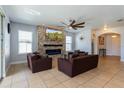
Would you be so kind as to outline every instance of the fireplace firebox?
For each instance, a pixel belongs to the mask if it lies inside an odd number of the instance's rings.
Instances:
[[[54,55],[61,54],[61,49],[46,49],[46,54],[49,55]]]

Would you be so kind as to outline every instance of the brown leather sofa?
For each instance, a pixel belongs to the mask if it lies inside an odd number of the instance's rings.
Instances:
[[[80,56],[73,58],[69,59],[61,58],[58,59],[58,70],[66,74],[71,77],[73,77],[79,74],[87,71],[97,67],[98,61],[98,55],[88,55],[86,56]]]
[[[27,54],[27,60],[28,66],[32,71],[32,73],[41,72],[39,71],[47,70],[52,68],[52,58],[46,57],[41,56],[39,53],[31,53]]]

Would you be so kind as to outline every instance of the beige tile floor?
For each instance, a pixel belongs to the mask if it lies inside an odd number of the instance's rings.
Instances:
[[[102,57],[99,59],[99,63],[97,68],[91,70],[81,74],[73,78],[71,78],[61,72],[57,70],[56,61],[57,60],[53,60],[53,68],[50,70],[48,70],[40,72],[34,74],[33,75],[29,69],[28,70],[27,64],[21,64],[11,65],[10,69],[9,69],[7,77],[1,81],[3,82],[0,83],[0,87],[7,88],[105,88],[120,88],[124,87],[124,63],[119,61],[119,57]]]

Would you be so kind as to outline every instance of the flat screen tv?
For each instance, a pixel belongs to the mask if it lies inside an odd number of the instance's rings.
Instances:
[[[51,41],[58,42],[62,42],[64,38],[64,36],[62,32],[62,31],[55,30],[51,29],[46,29],[46,41]]]

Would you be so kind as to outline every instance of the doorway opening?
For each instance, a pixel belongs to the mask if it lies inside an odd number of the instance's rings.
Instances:
[[[99,55],[102,56],[100,55],[105,56],[116,56],[120,57],[121,53],[120,54],[121,50],[120,52],[121,47],[120,43],[121,45],[120,40],[121,42],[120,38],[120,34],[114,33],[106,33],[101,35],[98,37],[98,47]]]

